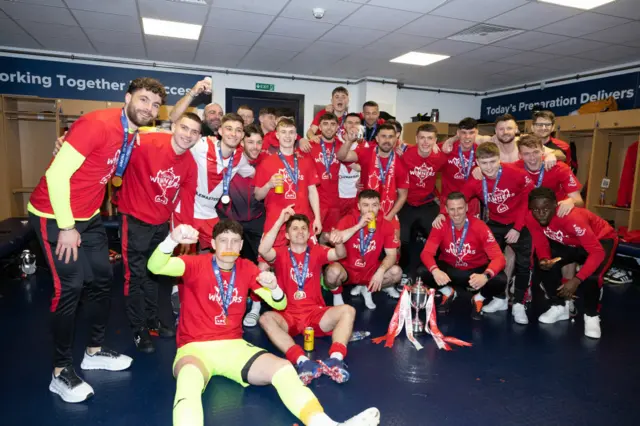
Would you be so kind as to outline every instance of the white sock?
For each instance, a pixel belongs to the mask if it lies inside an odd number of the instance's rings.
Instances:
[[[452,288],[449,286],[444,286],[439,289],[439,292],[443,295],[447,297],[451,296],[451,295],[453,292]]]
[[[479,293],[478,293],[473,296],[474,301],[480,301],[482,302],[486,299]]]
[[[259,315],[261,307],[261,302],[252,301],[251,312]]]
[[[171,293],[172,295],[178,292],[178,287],[179,286],[175,285],[172,287],[172,291]]]
[[[309,360],[309,358],[303,355],[300,355],[296,361],[297,366],[298,365],[304,362]]]
[[[335,353],[330,354],[330,358],[335,358],[339,360],[343,360],[344,359],[342,354],[338,352],[333,352]]]
[[[322,412],[318,413],[312,417],[309,421],[309,422],[308,426],[336,426],[339,424],[338,423],[332,420],[326,413]]]
[[[333,305],[336,306],[344,305],[344,301],[342,295],[343,294],[334,294],[333,297]]]
[[[372,299],[372,294],[367,288],[363,288],[362,293],[365,303],[366,307],[369,309],[374,309],[377,307],[376,306]]]

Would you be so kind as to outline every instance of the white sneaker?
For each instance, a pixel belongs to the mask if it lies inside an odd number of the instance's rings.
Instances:
[[[52,379],[49,386],[50,391],[59,395],[65,402],[72,403],[77,403],[85,401],[94,395],[94,391],[92,387],[78,376],[73,368],[74,367],[65,367],[56,378],[52,373]]]
[[[364,286],[361,293],[363,297],[365,302],[365,306],[369,309],[376,309],[376,306],[372,299],[372,293],[365,287]]]
[[[124,370],[130,367],[132,362],[132,358],[128,356],[121,354],[103,347],[101,350],[92,355],[90,355],[85,351],[81,366],[82,370],[97,370],[120,371]]]
[[[359,285],[357,285],[353,287],[350,292],[351,296],[356,296],[360,295],[363,288],[365,288],[366,287]]]
[[[344,305],[344,301],[342,295],[343,294],[334,294],[333,297],[333,306],[339,306]]]
[[[552,305],[548,310],[539,316],[538,320],[542,323],[548,324],[552,324],[558,321],[563,320],[569,320],[569,311],[565,305]]]
[[[575,306],[575,304],[573,300],[566,300],[565,302],[565,306],[571,318],[577,316],[577,310]]]
[[[589,316],[585,314],[584,317],[585,328],[584,331],[585,336],[591,338],[595,339],[599,339],[601,337],[600,316]]]
[[[508,310],[508,303],[507,299],[502,299],[494,297],[491,302],[483,306],[482,312],[487,313],[492,313],[500,311],[504,311]]]
[[[512,314],[515,322],[522,325],[525,325],[529,323],[527,314],[526,313],[525,307],[523,304],[517,303],[513,305],[512,310]]]
[[[604,276],[604,280],[609,283],[616,284],[623,284],[632,283],[633,279],[630,272],[616,267],[611,267]]]
[[[390,287],[384,288],[383,291],[384,292],[390,297],[394,299],[399,299],[400,297],[400,293],[392,286]]]
[[[380,411],[376,408],[368,408],[368,409],[355,416],[344,422],[338,424],[338,426],[375,426],[379,425],[380,419]]]

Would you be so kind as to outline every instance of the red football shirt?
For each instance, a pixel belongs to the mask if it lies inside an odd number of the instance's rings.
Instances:
[[[457,251],[464,228],[459,230],[454,228],[455,236],[455,242],[452,238],[451,225],[451,219],[447,218],[440,229],[433,228],[428,238],[425,246],[421,254],[421,259],[430,272],[437,268],[435,257],[437,252],[440,252],[439,259],[449,265],[462,270],[470,270],[488,265],[487,270],[492,276],[503,270],[505,266],[505,258],[491,231],[483,221],[473,217],[469,217],[469,228],[461,252],[457,254]]]
[[[471,165],[472,170],[475,166],[475,143],[470,151],[462,152],[464,163],[462,166],[459,156],[460,141],[454,143],[451,153],[445,154],[446,160],[445,164],[441,169],[441,176],[440,213],[445,214],[446,200],[448,195],[453,192],[462,191],[462,188],[467,181],[463,168],[466,170],[469,166],[470,154],[474,151],[474,161]],[[468,200],[468,212],[469,216],[477,216],[480,212],[480,204],[478,200]],[[471,171],[470,171],[468,179],[471,180],[473,179]]]
[[[513,164],[501,163],[502,175],[496,188],[495,186],[496,180],[483,177],[487,184],[489,219],[505,225],[509,225],[513,224],[513,228],[520,231],[524,224],[524,219],[527,211],[528,197],[529,193],[534,187],[533,183],[526,172]],[[484,202],[483,181],[471,177],[463,187],[462,192],[468,200],[475,196]]]
[[[572,161],[571,156],[571,152],[570,145],[564,141],[551,137],[550,137],[548,142],[544,145],[547,147],[553,149],[559,149],[565,154],[566,158],[565,163],[570,166]]]
[[[328,255],[330,248],[322,245],[317,244],[315,245],[309,245],[310,249],[310,254],[308,267],[303,290],[307,296],[303,299],[299,300],[295,300],[295,294],[298,290],[297,276],[290,258],[288,245],[276,248],[276,257],[273,264],[278,284],[283,290],[287,298],[287,303],[286,312],[299,313],[310,312],[313,308],[326,306],[322,294],[320,280],[323,266],[329,262]],[[302,271],[306,252],[301,253],[292,253],[296,260],[298,271]]]
[[[95,111],[81,116],[71,127],[64,140],[85,157],[85,161],[70,179],[70,200],[71,208],[74,218],[88,218],[94,215],[102,204],[105,193],[105,186],[109,181],[116,169],[118,159],[124,138],[124,130],[121,123],[121,117],[122,109],[113,108]],[[54,214],[50,201],[48,188],[45,175],[43,176],[31,195],[30,201],[34,208],[43,213]],[[129,135],[129,142],[133,136]]]
[[[246,300],[249,290],[256,290],[262,287],[256,280],[260,272],[257,266],[248,260],[240,258],[235,262],[236,272],[235,287],[232,294],[232,299],[228,309],[229,316],[225,318],[219,286],[212,268],[212,254],[180,256],[185,264],[185,272],[182,278],[182,287],[180,292],[181,306],[181,313],[177,331],[177,348],[182,347],[188,343],[205,341],[235,339],[241,339],[243,334],[242,322],[246,309]],[[221,270],[224,288],[226,293],[232,272]]]
[[[192,224],[193,220],[193,210],[197,181],[197,165],[190,152],[186,152],[181,155],[177,155],[171,145],[172,134],[162,133],[141,134],[140,145],[134,148],[129,165],[123,178],[123,186],[117,193],[117,203],[119,211],[132,216],[148,224],[157,225],[167,222],[180,199],[184,200],[181,216],[185,223]]]
[[[562,218],[556,214],[546,227],[542,227],[534,218],[530,211],[526,216],[526,225],[531,234],[534,247],[539,259],[551,259],[551,253],[548,238],[566,246],[577,247],[583,247],[588,254],[587,260],[576,276],[583,281],[594,273],[605,258],[605,252],[599,241],[606,239],[618,239],[615,230],[603,219],[586,209],[577,207],[572,209],[570,213]]]
[[[561,201],[568,198],[568,194],[582,190],[582,186],[567,164],[563,163],[557,163],[554,167],[549,170],[544,170],[544,174],[542,179],[541,186],[553,190],[558,201]],[[541,171],[532,172],[527,169],[522,159],[513,164],[525,170],[529,175],[534,185],[537,186]]]
[[[417,146],[413,145],[408,147],[402,156],[402,160],[409,175],[409,189],[407,203],[412,206],[419,206],[431,201],[435,198],[435,193],[436,173],[443,168],[447,160],[446,156],[441,151],[437,153],[431,152],[427,157],[423,157],[419,154]]]
[[[373,275],[380,265],[380,257],[383,249],[396,249],[401,245],[395,234],[395,228],[392,222],[385,220],[382,211],[380,211],[377,219],[377,228],[369,244],[366,249],[364,256],[361,256],[360,249],[361,240],[359,231],[354,234],[345,244],[347,254],[346,258],[340,261],[347,271],[355,271],[363,276],[369,276]],[[339,230],[344,230],[354,227],[359,221],[359,213],[352,213],[342,218],[336,227]],[[363,228],[365,241],[368,233],[367,228]]]
[[[329,206],[334,205],[339,195],[338,190],[339,180],[340,162],[337,158],[336,154],[342,145],[335,137],[334,140],[329,142],[325,142],[326,159],[330,162],[329,173],[327,173],[325,165],[325,158],[323,155],[321,143],[311,143],[311,152],[307,155],[313,161],[319,180],[318,190],[321,204]]]
[[[318,185],[319,181],[314,164],[308,157],[298,158],[298,174],[299,178],[297,188],[289,176],[283,163],[277,154],[272,154],[261,162],[256,171],[255,182],[255,186],[259,188],[267,184],[273,175],[277,173],[281,174],[284,178],[284,194],[276,194],[274,190],[270,190],[264,201],[266,211],[265,224],[265,232],[269,231],[279,216],[281,211],[290,205],[295,203],[294,210],[296,213],[305,214],[312,224],[314,219],[309,200],[308,185]],[[293,155],[284,156],[292,171],[294,167]]]

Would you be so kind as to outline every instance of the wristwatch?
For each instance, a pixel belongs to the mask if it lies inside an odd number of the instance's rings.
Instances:
[[[486,277],[488,281],[492,279],[492,277],[488,272],[485,272],[482,274]]]

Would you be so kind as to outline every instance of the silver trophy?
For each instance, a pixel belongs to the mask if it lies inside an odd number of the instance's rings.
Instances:
[[[415,315],[412,321],[412,330],[414,335],[422,334],[424,331],[424,324],[419,317],[420,310],[425,309],[428,298],[428,289],[423,286],[421,278],[419,276],[416,281],[415,285],[409,287],[411,305],[415,310]]]

